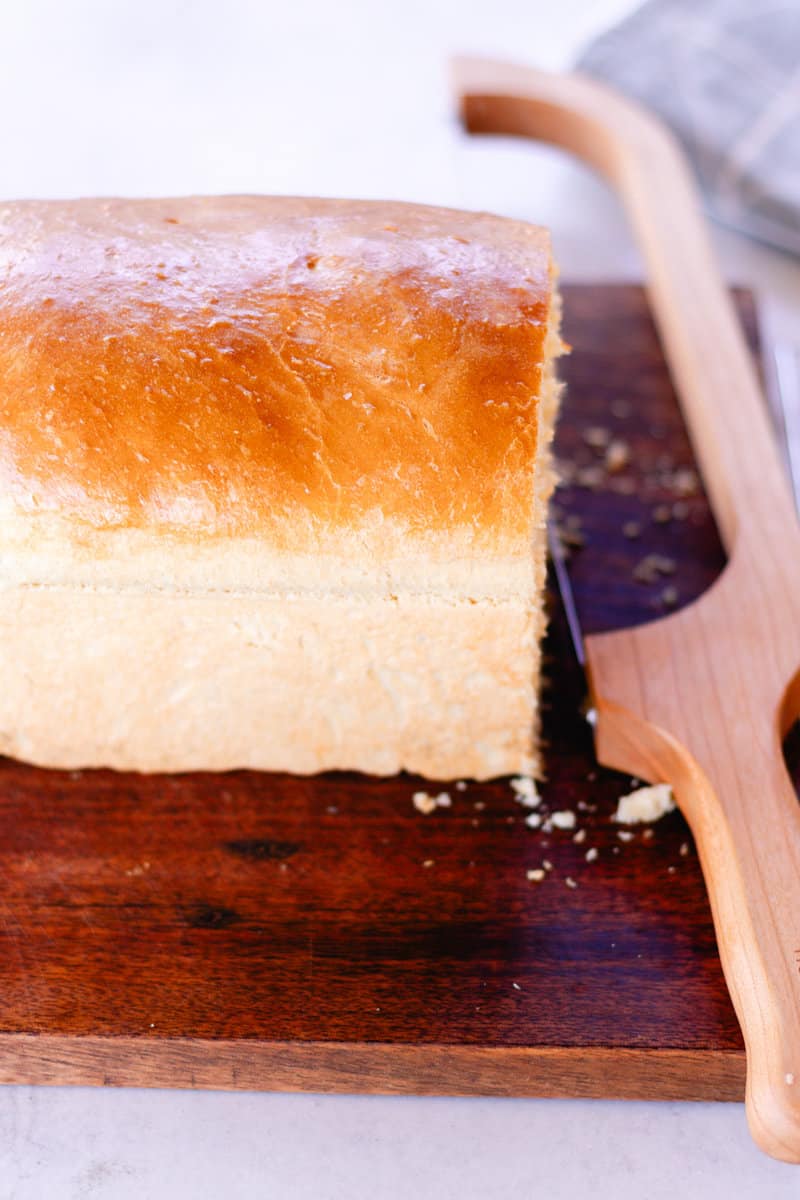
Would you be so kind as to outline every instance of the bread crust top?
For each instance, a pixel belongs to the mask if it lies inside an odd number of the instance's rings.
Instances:
[[[515,539],[529,529],[541,381],[552,284],[549,236],[542,228],[494,216],[397,203],[235,196],[147,200],[26,201],[0,204],[0,508],[6,516],[56,518],[91,529],[161,531],[194,540],[234,536],[261,539],[275,549],[314,553],[334,534],[393,528],[406,538],[459,530],[461,542]]]

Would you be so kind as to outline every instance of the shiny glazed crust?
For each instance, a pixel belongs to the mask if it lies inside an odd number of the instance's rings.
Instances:
[[[278,550],[318,552],[334,532],[360,530],[397,540],[444,531],[494,548],[528,530],[539,388],[551,287],[548,236],[538,228],[490,216],[399,204],[261,197],[200,198],[182,200],[29,202],[0,206],[0,495],[7,513],[65,518],[96,530],[143,529],[203,539],[252,536]]]

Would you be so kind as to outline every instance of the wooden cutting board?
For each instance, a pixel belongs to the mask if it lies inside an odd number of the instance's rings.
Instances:
[[[589,728],[580,713],[583,687],[556,599],[548,649],[547,770],[543,811],[572,809],[582,832],[530,830],[507,781],[449,789],[452,805],[425,817],[411,805],[415,789],[440,790],[410,776],[383,780],[339,772],[310,778],[250,773],[145,778],[108,772],[47,772],[6,761],[0,762],[0,1082],[514,1095],[742,1099],[745,1052],[720,969],[703,881],[686,824],[677,812],[623,842],[610,815],[631,781],[594,765]],[[569,569],[586,632],[627,627],[663,613],[677,594],[681,604],[703,592],[724,560],[705,498],[693,485],[691,452],[641,290],[632,286],[569,286],[565,288],[568,392],[556,450],[580,470],[556,501],[565,516],[580,517],[586,544],[574,550]],[[606,454],[586,428],[605,430],[631,449],[631,463],[610,474],[595,469]],[[633,578],[636,565],[653,553],[675,561],[675,572],[647,582]],[[752,345],[756,340],[753,302],[737,297]],[[546,859],[553,865],[540,884],[525,875]]]

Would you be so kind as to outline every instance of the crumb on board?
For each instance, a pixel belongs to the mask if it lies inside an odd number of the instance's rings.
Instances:
[[[542,862],[542,866],[546,871],[550,871],[554,868],[552,864],[549,860],[545,859]]]
[[[578,886],[577,882],[571,877],[567,876],[564,881],[566,886],[571,889],[576,889]]]
[[[662,590],[660,597],[661,603],[666,607],[675,607],[679,599],[679,594],[677,589],[674,585],[669,585]]]
[[[522,804],[525,807],[534,808],[538,807],[541,798],[538,792],[535,781],[531,777],[525,776],[518,776],[510,779],[510,786],[518,803]]]
[[[627,843],[633,840],[634,836],[633,832],[626,830],[617,830],[617,836],[620,841]]]
[[[673,475],[671,482],[673,488],[680,496],[687,496],[696,494],[699,489],[699,477],[696,472],[691,468],[684,467],[676,470]]]
[[[629,520],[624,523],[622,527],[622,532],[625,537],[630,540],[635,540],[641,535],[642,529],[640,522],[632,520]]]
[[[689,844],[686,842],[682,842],[679,848],[679,852],[680,856],[685,857],[689,854]]]
[[[538,829],[542,824],[543,819],[541,815],[535,812],[531,812],[525,819],[525,823],[529,828]]]
[[[606,476],[602,466],[598,464],[591,464],[591,465],[579,467],[575,474],[575,482],[576,486],[590,490],[599,490],[605,480]]]
[[[569,830],[574,829],[576,822],[575,812],[571,810],[561,810],[552,813],[549,818],[550,824],[554,827],[561,830]]]
[[[653,822],[676,809],[671,786],[665,783],[639,788],[619,798],[613,820],[624,825]]]
[[[454,785],[456,791],[461,792],[465,791],[467,788],[467,782],[463,780],[457,780]]]
[[[586,837],[586,829],[578,829],[574,835],[572,840],[576,844],[581,844],[585,841]]]
[[[436,811],[438,806],[436,797],[432,796],[424,791],[416,791],[412,797],[412,802],[415,809],[423,815],[429,815]]]
[[[586,852],[585,856],[585,860],[590,863],[597,860],[599,853],[598,849],[595,847],[590,847]]]
[[[435,865],[435,860],[431,859],[427,859],[423,861],[422,866],[425,868],[429,868]]]
[[[632,572],[633,579],[641,583],[656,583],[662,576],[673,574],[676,568],[675,560],[666,556],[656,553],[647,555],[637,563]]]
[[[589,426],[584,431],[582,436],[585,444],[594,449],[605,449],[611,441],[611,433],[608,428],[601,426]]]
[[[147,860],[145,860],[140,864],[136,864],[132,868],[124,870],[127,877],[139,877],[146,873],[150,868],[151,863]]]
[[[606,449],[604,462],[606,470],[610,473],[615,474],[624,469],[628,464],[630,460],[630,451],[627,443],[621,439],[616,438],[611,440]]]
[[[558,527],[557,532],[562,548],[566,546],[569,550],[582,548],[586,543],[586,538],[583,532],[577,528],[572,528]]]
[[[544,880],[546,872],[543,868],[534,868],[526,870],[526,877],[529,882],[540,882]]]
[[[521,991],[522,989],[520,984],[516,982],[512,982],[512,987],[516,990]]]

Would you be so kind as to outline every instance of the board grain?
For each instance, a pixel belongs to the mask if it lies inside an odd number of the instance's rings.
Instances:
[[[630,780],[594,765],[589,727],[580,713],[584,687],[556,600],[548,643],[545,810],[574,809],[586,840],[531,829],[506,780],[451,790],[452,806],[425,817],[412,807],[411,793],[430,784],[407,776],[384,780],[341,772],[308,778],[252,773],[143,777],[105,772],[50,772],[0,761],[0,1082],[474,1094],[741,1099],[745,1053],[719,965],[703,881],[687,827],[677,812],[623,842],[610,816]],[[568,392],[556,450],[591,483],[605,451],[585,440],[587,427],[602,427],[631,448],[631,464],[589,486],[565,486],[556,498],[563,519],[579,517],[587,540],[569,562],[577,603],[587,632],[633,625],[664,612],[672,586],[681,604],[704,592],[724,563],[723,553],[703,494],[692,486],[692,456],[642,292],[637,286],[565,286]],[[675,574],[644,584],[632,576],[636,564],[653,552],[675,560]],[[738,295],[739,310],[755,345],[754,310],[747,295]],[[526,878],[546,858],[553,866],[541,884]]]

